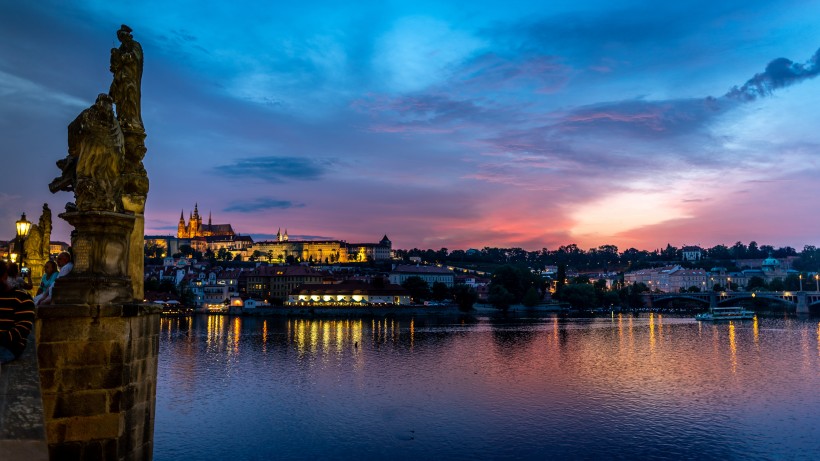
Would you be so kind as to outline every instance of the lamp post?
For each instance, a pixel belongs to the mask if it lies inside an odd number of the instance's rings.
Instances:
[[[803,273],[799,274],[799,285],[800,289],[799,291],[803,292],[802,281],[802,274]]]
[[[820,274],[816,274],[814,278],[815,278],[816,284],[816,291],[819,292],[820,292]]]
[[[25,260],[25,255],[24,242],[28,235],[31,228],[32,223],[27,220],[25,213],[22,213],[21,219],[16,222],[17,238],[20,246],[19,251],[20,265],[21,271],[23,267]]]

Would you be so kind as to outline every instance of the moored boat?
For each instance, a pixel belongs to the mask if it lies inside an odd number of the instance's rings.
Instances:
[[[741,307],[712,307],[706,312],[695,315],[696,320],[712,321],[729,320],[734,320],[753,319],[755,315],[753,311],[748,311]]]

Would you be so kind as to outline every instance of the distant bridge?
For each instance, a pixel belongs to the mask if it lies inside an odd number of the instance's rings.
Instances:
[[[713,307],[724,306],[740,300],[751,299],[766,299],[783,303],[787,306],[795,308],[797,313],[809,313],[812,308],[820,309],[820,292],[794,291],[773,292],[763,291],[748,292],[744,291],[723,291],[725,292],[667,293],[646,293],[642,294],[646,304],[651,307],[655,304],[675,300],[690,300]]]

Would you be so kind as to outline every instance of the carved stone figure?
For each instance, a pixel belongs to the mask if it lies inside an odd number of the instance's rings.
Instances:
[[[122,199],[124,210],[133,213],[136,218],[129,245],[129,274],[143,273],[142,251],[144,231],[144,212],[149,186],[148,176],[142,161],[147,151],[144,142],[146,136],[141,116],[141,83],[143,68],[143,52],[140,44],[133,39],[131,28],[123,24],[117,32],[117,37],[121,43],[120,47],[111,50],[111,63],[110,67],[113,77],[109,92],[115,103],[117,116],[124,136],[124,157],[121,182],[123,194]],[[132,276],[134,299],[143,299],[143,278]]]
[[[94,105],[83,111],[68,127],[68,156],[57,163],[63,171],[62,176],[54,180],[49,186],[52,192],[60,190],[74,191],[77,211],[122,211],[121,168],[124,152],[124,142],[122,133],[115,117],[111,98],[106,94],[100,94]],[[68,210],[75,208],[67,205]]]
[[[141,82],[143,70],[143,52],[141,46],[131,35],[132,29],[126,25],[122,25],[116,35],[121,43],[120,48],[112,48],[111,53],[110,69],[114,76],[109,92],[117,107],[117,117],[123,131],[144,131],[141,116]]]
[[[25,243],[26,259],[29,267],[31,268],[32,280],[38,281],[42,275],[43,266],[50,256],[50,240],[52,224],[52,216],[48,204],[44,204],[42,213],[38,224],[33,224],[30,229],[28,237]]]
[[[146,137],[141,118],[140,93],[143,64],[142,47],[132,38],[130,27],[123,25],[117,33],[121,46],[111,50],[110,68],[114,76],[108,94],[99,94],[94,105],[83,111],[68,127],[68,155],[57,163],[63,173],[49,185],[52,192],[73,190],[76,203],[69,203],[61,217],[75,228],[71,238],[75,258],[72,273],[55,282],[53,300],[56,304],[98,304],[139,301],[143,299],[143,271],[144,211],[148,188],[148,178],[142,160],[146,152],[144,141]]]

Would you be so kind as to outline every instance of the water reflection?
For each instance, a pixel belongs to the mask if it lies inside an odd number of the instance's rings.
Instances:
[[[798,459],[820,452],[820,400],[815,395],[820,382],[820,323],[791,319],[764,319],[714,324],[653,314],[639,317],[619,314],[598,318],[483,316],[443,318],[354,318],[346,319],[197,317],[192,319],[161,319],[155,459],[384,458],[398,459],[451,458],[536,459],[548,452],[553,459],[597,458]]]

